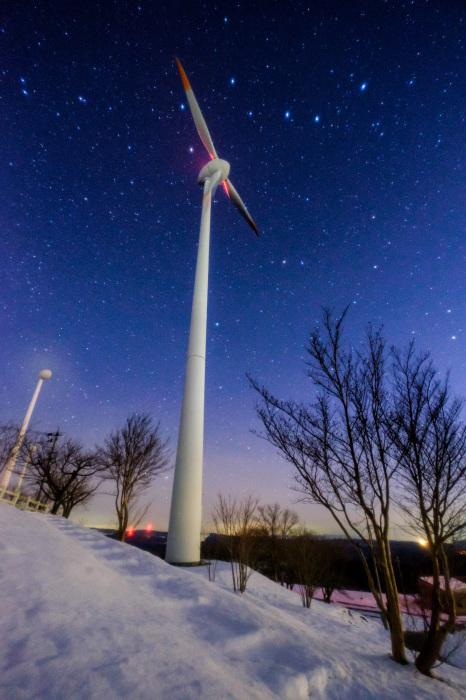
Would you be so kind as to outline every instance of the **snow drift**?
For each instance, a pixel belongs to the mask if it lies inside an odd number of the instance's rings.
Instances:
[[[22,512],[0,503],[0,573],[2,604],[0,648],[0,697],[16,699],[43,698],[49,700],[100,698],[107,700],[116,698],[188,700],[319,699],[357,700],[367,698],[458,700],[466,696],[466,671],[444,665],[439,671],[445,683],[419,676],[414,666],[399,667],[389,659],[389,638],[380,624],[359,614],[314,601],[310,611],[302,608],[299,596],[254,573],[244,596],[231,592],[228,566],[219,564],[215,582],[208,582],[206,567],[186,570],[172,567],[156,557],[55,516]]]

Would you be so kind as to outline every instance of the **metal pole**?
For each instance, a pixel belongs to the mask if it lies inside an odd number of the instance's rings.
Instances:
[[[30,403],[17,438],[9,459],[4,471],[0,485],[0,488],[7,490],[9,483],[16,461],[18,453],[20,449],[33,411],[42,385],[43,381],[50,378],[52,374],[50,370],[42,370],[39,374],[39,380]]]
[[[220,174],[216,173],[211,179],[205,179],[204,187],[200,232],[189,338],[188,353],[175,467],[166,554],[166,561],[173,564],[193,565],[200,563],[200,540],[202,513],[202,481],[203,459],[204,405],[207,313],[210,225],[212,191],[217,186]]]

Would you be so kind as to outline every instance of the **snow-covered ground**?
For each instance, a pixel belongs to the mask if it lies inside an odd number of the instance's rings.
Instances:
[[[299,596],[254,573],[243,596],[232,592],[228,565],[219,564],[214,583],[208,581],[206,567],[188,570],[171,567],[156,557],[55,516],[21,512],[8,505],[0,504],[0,697],[11,699],[98,699],[203,700],[304,699],[361,700],[369,698],[455,700],[466,698],[466,651],[456,657],[463,669],[444,665],[437,670],[445,682],[420,677],[414,666],[400,667],[389,658],[389,638],[379,622],[343,608],[314,601],[310,610],[302,608]]]

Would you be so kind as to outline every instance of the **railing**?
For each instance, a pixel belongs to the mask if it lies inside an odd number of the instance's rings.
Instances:
[[[22,494],[18,491],[12,491],[4,489],[0,487],[0,501],[14,506],[22,510],[47,513],[51,511],[51,505],[42,503],[27,496]]]

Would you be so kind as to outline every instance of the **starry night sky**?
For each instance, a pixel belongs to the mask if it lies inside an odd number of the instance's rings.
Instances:
[[[38,430],[60,429],[92,447],[133,412],[150,412],[161,424],[175,451],[183,382],[202,195],[196,176],[208,159],[196,131],[174,61],[175,53],[185,68],[219,154],[231,163],[231,178],[261,232],[257,239],[219,187],[213,206],[206,381],[204,520],[218,491],[256,494],[263,501],[296,508],[309,525],[322,532],[333,529],[316,508],[293,505],[290,469],[275,454],[273,448],[249,432],[258,426],[246,371],[283,398],[312,399],[313,392],[302,363],[308,332],[319,319],[322,305],[340,310],[352,303],[347,331],[357,344],[367,323],[383,324],[387,342],[402,345],[415,336],[419,349],[430,349],[439,369],[451,368],[453,389],[466,394],[465,315],[465,72],[462,1],[245,2],[127,2],[26,2],[9,2],[1,22],[2,61],[0,150],[1,154],[2,309],[0,320],[2,361],[0,421],[22,421],[41,368],[51,368],[54,377],[43,385],[33,419]],[[167,528],[172,476],[154,483],[149,518],[157,529]],[[75,519],[91,524],[112,524],[112,498],[100,495],[87,511],[76,512]]]

